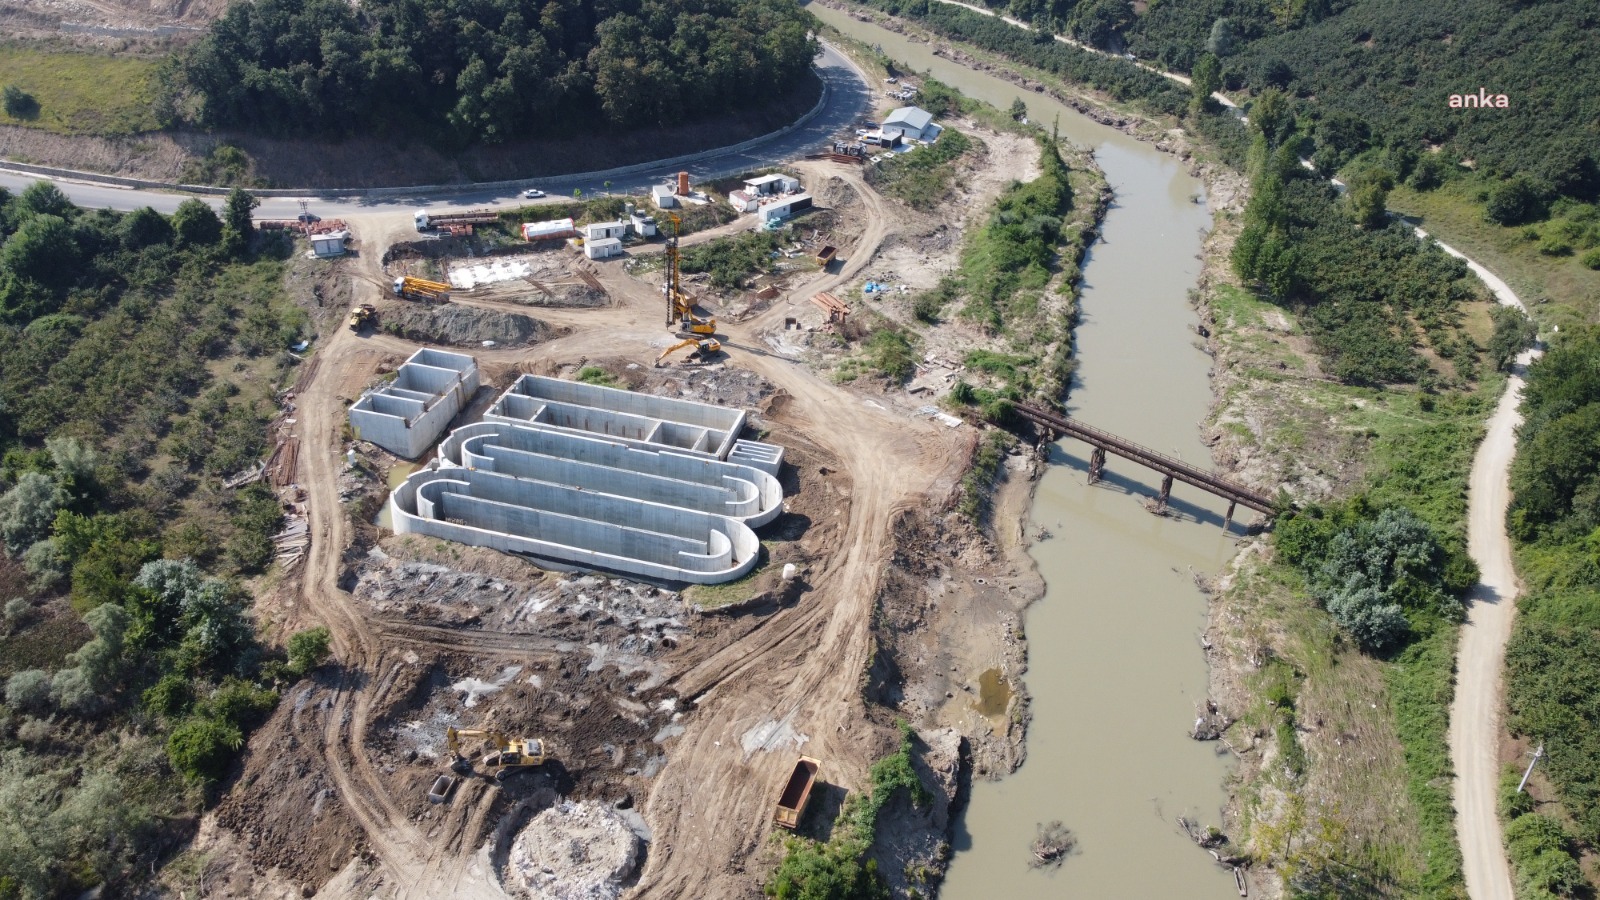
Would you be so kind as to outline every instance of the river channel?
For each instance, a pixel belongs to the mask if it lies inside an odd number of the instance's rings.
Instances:
[[[955,856],[941,895],[948,900],[1000,898],[1223,898],[1237,895],[1232,878],[1176,829],[1177,815],[1219,825],[1228,763],[1217,745],[1193,742],[1186,735],[1206,691],[1207,671],[1198,640],[1205,626],[1206,604],[1193,575],[1218,573],[1234,551],[1234,539],[1220,527],[1225,503],[1181,484],[1174,489],[1173,517],[1157,517],[1142,506],[1159,488],[1159,476],[1112,457],[1102,483],[1087,484],[1087,447],[1068,440],[1057,445],[1031,510],[1030,534],[1043,527],[1053,535],[1031,549],[1048,590],[1026,615],[1032,712],[1027,761],[1016,773],[997,782],[979,781],[956,828]],[[927,71],[967,95],[1005,109],[1020,95],[1035,122],[1058,120],[1062,135],[1094,150],[1116,196],[1084,268],[1083,321],[1077,332],[1080,365],[1067,403],[1071,416],[1206,468],[1211,464],[1197,427],[1209,407],[1208,358],[1199,350],[1186,295],[1197,279],[1202,238],[1211,220],[1200,198],[1204,187],[1173,158],[1044,97],[933,55],[929,46],[812,3],[816,17],[918,71]],[[1039,823],[1061,820],[1077,837],[1077,850],[1056,870],[1031,869],[1029,848]]]

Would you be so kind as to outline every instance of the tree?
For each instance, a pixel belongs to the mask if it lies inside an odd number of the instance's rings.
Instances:
[[[1027,118],[1028,111],[1025,103],[1019,96],[1012,101],[1009,111],[1010,117],[1015,121],[1021,121]]]
[[[1254,101],[1249,110],[1250,123],[1266,138],[1269,149],[1278,147],[1294,129],[1294,113],[1288,97],[1282,92],[1274,88],[1268,88]]]
[[[1505,226],[1519,225],[1536,217],[1542,210],[1542,204],[1537,190],[1526,176],[1518,175],[1494,187],[1485,208],[1485,216],[1488,221]]]
[[[19,672],[10,677],[5,683],[5,698],[7,703],[16,710],[26,712],[44,712],[48,707],[51,695],[50,684],[50,676],[42,670],[33,669]]]
[[[171,218],[172,224],[177,235],[179,247],[197,247],[214,245],[222,238],[223,223],[209,205],[197,199],[191,198],[181,203]]]
[[[50,477],[37,472],[29,472],[22,475],[15,486],[0,498],[0,534],[8,554],[16,558],[35,543],[48,537],[57,512],[70,498]]]
[[[6,85],[3,91],[3,101],[5,112],[10,116],[17,119],[32,119],[37,117],[40,108],[36,98],[16,85]]]
[[[293,634],[288,643],[288,669],[294,676],[303,676],[321,665],[328,655],[330,647],[330,631],[325,627],[316,627]]]
[[[1533,344],[1537,337],[1537,326],[1520,308],[1506,305],[1497,305],[1490,311],[1495,329],[1488,345],[1488,351],[1497,368],[1503,371],[1508,370],[1516,356]]]
[[[143,207],[124,216],[118,228],[118,237],[123,247],[130,250],[138,250],[158,244],[170,244],[175,237],[175,233],[171,223],[163,216],[150,207]]]
[[[0,249],[0,265],[19,278],[53,289],[60,289],[76,279],[81,255],[70,225],[62,217],[52,214],[36,214],[25,221]]]
[[[1222,87],[1220,62],[1215,55],[1208,53],[1201,56],[1194,66],[1191,77],[1192,108],[1197,112],[1210,108],[1213,102],[1211,95]]]
[[[1229,19],[1225,17],[1220,17],[1214,21],[1206,45],[1207,52],[1219,58],[1229,55],[1234,48],[1236,41],[1232,25]]]
[[[224,204],[223,247],[232,256],[239,257],[244,255],[255,232],[252,213],[260,204],[260,199],[236,186],[228,195]]]
[[[1347,189],[1346,198],[1351,216],[1360,227],[1367,229],[1377,229],[1385,227],[1388,223],[1386,204],[1388,194],[1394,185],[1393,175],[1384,169],[1368,169],[1351,178]]]
[[[70,218],[77,208],[52,181],[35,181],[18,196],[24,208],[35,214],[57,216],[65,219]]]

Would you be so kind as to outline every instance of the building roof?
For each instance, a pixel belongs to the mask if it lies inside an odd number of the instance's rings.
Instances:
[[[745,180],[744,184],[748,186],[757,187],[780,182],[785,181],[785,176],[777,174],[770,174]]]
[[[652,195],[660,197],[671,196],[674,194],[674,188],[670,185],[658,184],[651,187]]]
[[[888,114],[883,120],[882,125],[885,129],[891,126],[899,126],[920,132],[932,122],[933,117],[931,113],[918,107],[911,106],[897,109]]]
[[[628,223],[623,220],[617,220],[613,221],[589,223],[586,227],[589,229],[626,229]]]
[[[608,247],[615,246],[620,247],[622,242],[616,238],[605,238],[601,239],[595,239],[587,242],[587,246],[598,247]]]

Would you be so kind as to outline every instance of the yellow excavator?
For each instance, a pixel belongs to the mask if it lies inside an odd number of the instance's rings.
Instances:
[[[471,770],[471,764],[462,754],[463,742],[475,739],[493,746],[494,750],[483,757],[483,767],[497,778],[518,769],[542,765],[546,760],[546,750],[543,740],[534,738],[507,738],[505,734],[497,730],[471,729],[458,729],[450,726],[446,732],[446,745],[455,760],[451,767],[463,772]]]
[[[706,362],[721,352],[721,342],[713,338],[703,339],[691,337],[683,340],[666,348],[655,360],[655,366],[660,367],[669,356],[682,349],[693,348],[688,357],[689,361]]]
[[[348,321],[349,329],[358,333],[366,326],[373,323],[376,317],[376,308],[371,304],[360,304],[353,309]]]
[[[676,214],[668,214],[673,227],[666,246],[667,272],[663,290],[667,300],[667,312],[666,325],[678,324],[679,333],[710,336],[716,332],[715,318],[701,319],[693,314],[694,300],[683,289],[680,275],[678,242],[681,220]]]

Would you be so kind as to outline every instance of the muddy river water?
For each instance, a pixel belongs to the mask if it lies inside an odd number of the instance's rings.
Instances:
[[[1025,765],[1002,781],[977,783],[957,829],[954,860],[941,896],[950,900],[993,898],[1236,898],[1233,879],[1177,830],[1177,815],[1219,825],[1228,763],[1218,745],[1193,742],[1186,734],[1205,695],[1207,671],[1198,640],[1205,627],[1205,601],[1193,577],[1223,569],[1235,546],[1220,524],[1225,503],[1181,484],[1174,489],[1173,518],[1145,512],[1143,501],[1159,489],[1160,476],[1111,457],[1102,483],[1087,484],[1087,446],[1067,440],[1057,445],[1031,511],[1030,533],[1050,531],[1031,551],[1049,588],[1025,618],[1033,715]],[[812,3],[812,14],[895,59],[1002,109],[1021,96],[1035,121],[1058,119],[1062,135],[1093,149],[1116,195],[1084,269],[1083,322],[1077,331],[1080,365],[1068,402],[1071,416],[1206,468],[1211,464],[1197,427],[1209,408],[1208,359],[1198,347],[1186,294],[1197,278],[1202,234],[1210,225],[1199,184],[1174,158],[1039,95],[932,55],[928,46]],[[1077,837],[1077,849],[1057,870],[1032,870],[1030,846],[1040,822],[1062,821]]]

